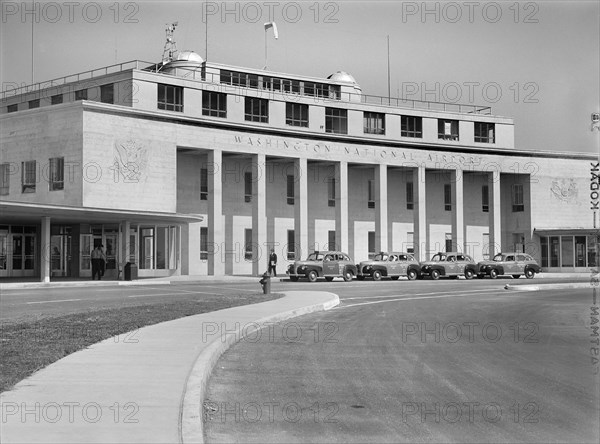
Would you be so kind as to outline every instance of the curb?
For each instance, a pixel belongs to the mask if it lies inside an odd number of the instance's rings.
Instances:
[[[97,286],[101,287],[112,286],[133,286],[156,285],[168,285],[172,282],[168,280],[161,281],[149,280],[117,281],[106,281],[82,281],[60,282],[41,283],[37,282],[21,283],[10,283],[0,284],[0,290],[25,289],[40,289],[67,288]]]
[[[204,443],[203,426],[204,413],[203,404],[209,378],[218,360],[224,352],[237,342],[243,338],[239,335],[228,335],[224,341],[217,337],[201,352],[189,373],[182,397],[180,413],[180,443]],[[280,322],[295,317],[319,311],[326,311],[336,306],[340,303],[338,295],[327,292],[319,292],[331,295],[331,299],[323,303],[315,304],[297,309],[284,312],[262,318],[252,322],[257,325],[251,329],[245,329],[245,335],[251,334],[267,326],[263,324]],[[292,293],[299,293],[301,292],[284,292],[284,297]]]
[[[528,285],[512,285],[506,284],[504,287],[505,290],[514,291],[536,291],[545,290],[572,289],[595,288],[588,282],[584,283],[562,283],[550,284]]]

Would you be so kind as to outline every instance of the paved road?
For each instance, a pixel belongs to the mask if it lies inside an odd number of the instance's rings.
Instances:
[[[305,286],[334,291],[340,295],[342,305],[328,312],[304,316],[263,330],[261,337],[251,337],[235,346],[221,358],[209,383],[205,411],[209,419],[205,421],[207,442],[598,442],[600,434],[599,381],[590,357],[590,313],[592,290],[509,292],[502,289],[506,281],[455,281],[319,283],[277,284],[273,288]]]

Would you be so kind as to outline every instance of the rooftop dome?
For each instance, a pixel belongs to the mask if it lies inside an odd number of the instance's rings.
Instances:
[[[187,61],[193,63],[197,63],[202,64],[204,61],[202,57],[198,54],[193,51],[186,50],[178,53],[176,57],[173,61]]]
[[[357,84],[357,83],[353,76],[348,73],[344,71],[337,71],[336,73],[332,74],[329,76],[327,78],[333,81],[345,82]]]

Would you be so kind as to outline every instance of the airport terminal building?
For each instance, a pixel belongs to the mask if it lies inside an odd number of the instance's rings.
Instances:
[[[208,63],[192,51],[181,51],[160,63],[129,62],[4,92],[1,111],[0,218],[0,277],[37,277],[44,282],[54,277],[91,277],[91,250],[102,243],[107,257],[107,278],[122,279],[126,262],[138,265],[139,276],[263,274],[271,247],[279,256],[278,272],[284,273],[287,263],[314,250],[343,250],[357,263],[380,251],[407,251],[424,261],[437,251],[464,251],[478,261],[502,251],[523,251],[533,255],[545,271],[585,271],[596,265],[597,203],[589,185],[599,171],[594,155],[533,151],[514,146],[514,120],[493,115],[489,107],[416,101],[366,95],[352,76],[342,71],[323,79]]]

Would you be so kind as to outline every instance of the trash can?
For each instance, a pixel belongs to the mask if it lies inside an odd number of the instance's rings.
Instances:
[[[124,268],[124,278],[126,281],[137,280],[138,276],[138,268],[137,264],[129,262],[127,262]]]
[[[259,282],[261,285],[263,290],[263,294],[270,294],[271,290],[271,277],[269,273],[265,272],[262,276],[261,280]]]

